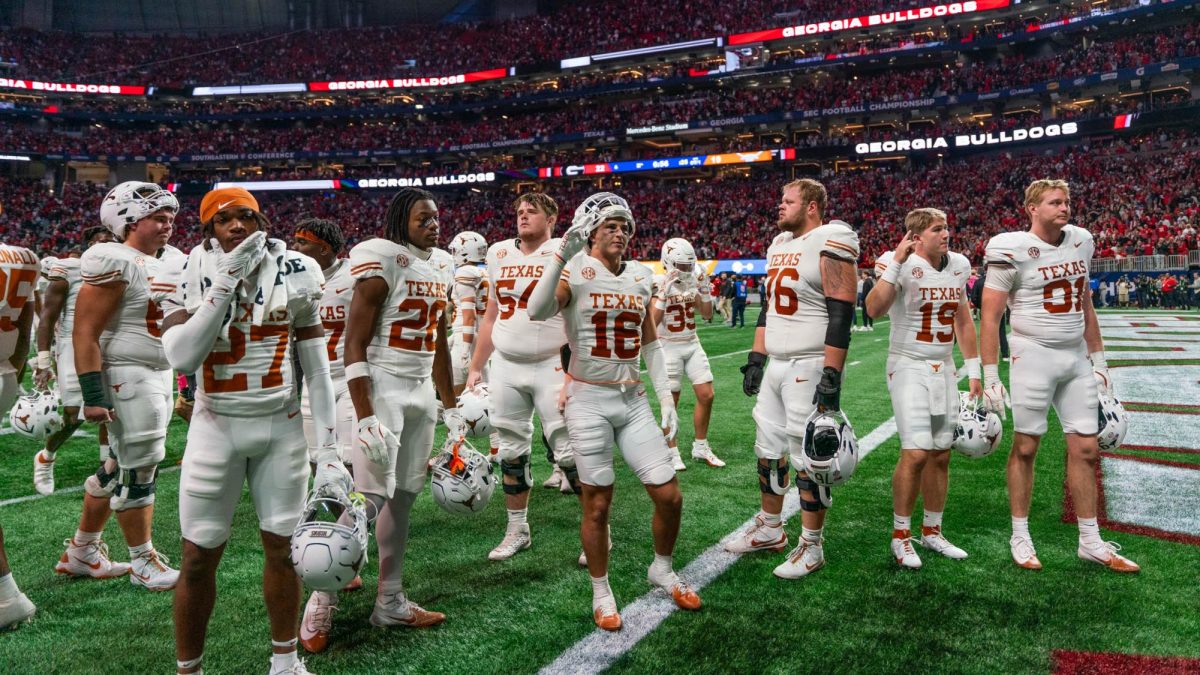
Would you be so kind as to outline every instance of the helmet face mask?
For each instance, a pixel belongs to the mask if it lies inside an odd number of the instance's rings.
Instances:
[[[469,514],[483,510],[490,500],[498,481],[492,463],[469,444],[465,439],[458,443],[448,439],[440,454],[434,458],[430,486],[434,501],[445,511],[455,514]]]
[[[952,448],[969,457],[981,458],[991,454],[999,446],[1003,431],[1002,424],[997,414],[987,410],[978,399],[974,399],[968,392],[960,392],[960,410],[955,429]]]
[[[857,441],[849,421],[842,411],[822,412],[814,410],[806,423],[800,467],[810,479],[824,487],[831,487],[845,483],[854,473],[859,459]]]
[[[137,181],[128,181],[118,185],[108,192],[101,203],[100,214],[101,221],[117,238],[124,239],[129,226],[157,212],[165,209],[177,214],[180,204],[174,195],[156,184]]]

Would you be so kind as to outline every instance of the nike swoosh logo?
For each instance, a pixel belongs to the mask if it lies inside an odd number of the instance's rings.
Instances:
[[[560,367],[554,367],[555,372],[562,372],[563,369]]]
[[[218,205],[218,210],[220,210],[234,203],[235,203],[236,200],[232,200],[228,201]]]
[[[1081,246],[1082,242],[1078,242],[1073,245],[1077,248]]]
[[[959,276],[963,273],[959,272],[954,272],[954,276]]]
[[[817,562],[819,563],[810,564],[806,564],[805,566],[807,571],[811,571],[815,569],[821,565],[821,563]]]
[[[342,288],[340,289],[335,289],[335,294],[340,294],[349,289],[347,288]]]
[[[82,563],[93,570],[97,570],[101,569],[102,565],[100,562],[90,563],[81,559],[76,557],[76,561]]]
[[[805,378],[801,378],[797,377],[796,380],[797,383],[805,382],[809,380]]]
[[[294,417],[300,413],[300,411],[296,411],[294,412],[288,413],[287,418],[290,419],[294,418]]]

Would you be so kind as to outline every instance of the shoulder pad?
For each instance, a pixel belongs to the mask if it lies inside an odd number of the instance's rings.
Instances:
[[[875,265],[876,274],[882,274],[891,264],[894,258],[894,251],[887,251],[879,256],[876,260]]]
[[[1016,264],[1028,260],[1029,256],[1028,251],[1029,247],[1025,239],[1026,233],[1022,231],[1002,233],[994,236],[989,240],[985,250],[985,260],[989,263],[1001,263]]]
[[[350,274],[355,280],[390,275],[395,268],[406,268],[412,263],[412,255],[408,250],[401,246],[385,239],[375,238],[364,241],[351,248],[349,259],[350,263]]]
[[[130,270],[134,263],[133,249],[117,242],[106,242],[93,246],[85,251],[80,260],[80,272],[83,281],[90,284],[99,285],[116,281],[124,281],[128,282],[131,277]]]
[[[857,262],[860,252],[859,241],[857,233],[842,221],[834,221],[822,226],[814,232],[820,232],[824,239],[820,253],[831,255],[840,259],[852,262]]]
[[[771,246],[786,244],[794,239],[794,235],[790,232],[781,232],[772,239]]]

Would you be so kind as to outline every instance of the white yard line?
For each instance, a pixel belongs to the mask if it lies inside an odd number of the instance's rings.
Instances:
[[[597,629],[567,649],[554,661],[541,669],[541,675],[576,675],[602,672],[631,650],[637,643],[652,632],[669,616],[677,610],[673,601],[662,590],[654,590],[620,609],[624,628],[619,632],[613,633]],[[681,575],[697,591],[715,580],[738,560],[741,556],[724,550],[724,545],[753,524],[753,518],[707,549],[681,571]],[[859,440],[860,461],[896,433],[896,425],[893,417]],[[798,494],[790,490],[784,501],[783,517],[787,519],[799,511]]]
[[[71,487],[58,489],[50,495],[33,494],[4,500],[0,500],[0,507],[21,503],[43,499],[49,497],[61,495],[77,493],[83,490],[83,484]],[[159,475],[169,473],[180,471],[180,466],[170,466],[159,471]]]

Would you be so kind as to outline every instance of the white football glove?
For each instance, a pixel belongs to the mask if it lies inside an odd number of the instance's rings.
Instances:
[[[337,455],[335,448],[325,448],[319,455],[320,459],[316,462],[316,469],[313,486],[314,493],[320,496],[331,496],[337,498],[346,498],[353,489],[353,481],[351,475]]]
[[[1103,351],[1098,351],[1088,355],[1093,365],[1093,371],[1099,391],[1110,397],[1113,395],[1113,385],[1112,380]]]
[[[1006,406],[1011,408],[1011,400],[1008,392],[999,378],[997,365],[991,364],[983,366],[984,374],[984,391],[983,389],[985,407],[991,412],[996,413],[1002,421],[1006,418]]]
[[[266,254],[266,233],[260,230],[250,235],[229,253],[220,255],[217,267],[217,277],[214,281],[214,286],[227,289],[231,289],[244,279],[248,278],[249,274],[257,268]],[[213,243],[213,251],[221,251],[214,238]]]
[[[668,442],[675,439],[679,426],[679,419],[677,411],[674,406],[664,406],[661,410],[661,427],[666,429],[666,438]]]
[[[375,415],[358,420],[358,442],[370,461],[387,469],[393,469],[399,445],[396,436],[380,422]]]
[[[672,268],[667,270],[664,275],[661,285],[657,290],[657,295],[660,300],[665,301],[671,294],[672,287],[678,283],[679,279],[679,274],[678,270]]]
[[[697,288],[706,294],[711,291],[711,280],[705,267],[701,263],[697,262],[696,265]]]
[[[447,428],[448,437],[455,440],[461,440],[466,436],[467,425],[463,416],[460,410],[456,408],[450,408],[443,411],[443,420]]]
[[[568,261],[587,247],[587,241],[594,226],[592,222],[593,218],[587,214],[577,214],[571,227],[565,232],[560,245],[559,254],[564,261]]]

